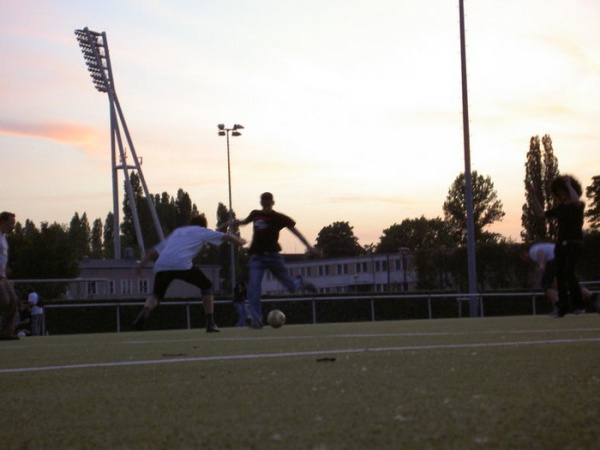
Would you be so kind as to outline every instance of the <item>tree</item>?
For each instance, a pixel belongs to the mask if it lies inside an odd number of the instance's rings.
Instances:
[[[488,226],[500,220],[505,216],[502,203],[498,198],[493,182],[489,176],[485,177],[473,170],[472,174],[473,192],[473,211],[475,239],[476,243],[495,242],[499,235],[483,230]],[[466,184],[464,171],[453,182],[443,206],[445,218],[451,232],[459,243],[465,244],[467,232],[465,190]]]
[[[127,191],[127,183],[124,182],[123,215],[120,225],[120,231],[122,236],[121,245],[125,248],[137,248],[139,247],[136,234],[132,206]],[[130,178],[131,185],[136,208],[143,202],[137,200],[142,198],[142,186],[138,175],[132,171],[129,178]],[[138,213],[141,220],[141,215],[138,208]]]
[[[376,248],[376,253],[388,253],[397,252],[399,248],[407,247],[414,250],[419,249],[430,249],[442,247],[451,247],[455,244],[447,223],[439,217],[432,219],[426,219],[423,215],[420,218],[403,220],[400,225],[396,224],[384,230],[379,243]]]
[[[87,218],[87,214],[84,212],[81,218],[76,211],[73,217],[72,217],[68,231],[68,235],[75,249],[77,258],[80,259],[85,256],[90,256],[90,250],[91,232],[89,223]]]
[[[114,214],[111,212],[109,212],[106,217],[104,224],[103,237],[103,254],[105,258],[114,258]]]
[[[176,220],[177,226],[188,224],[191,217],[199,214],[196,205],[192,202],[190,197],[188,193],[184,191],[180,188],[177,192],[177,196],[175,202],[176,216]]]
[[[534,186],[540,205],[547,210],[552,204],[551,182],[559,175],[558,166],[558,161],[554,154],[551,137],[547,134],[542,137],[543,155],[540,148],[540,141],[539,136],[535,136],[530,139],[530,148],[527,154],[527,160],[525,164],[525,187]],[[533,196],[526,188],[526,201],[522,208],[522,214],[521,218],[523,230],[521,232],[522,239],[527,243],[553,240],[556,236],[556,221],[547,221],[542,217],[537,216],[533,207]]]
[[[358,238],[353,234],[353,229],[348,222],[334,222],[334,223],[321,229],[318,235],[316,246],[321,249],[326,257],[335,257],[356,256],[364,253],[363,249],[358,242]]]
[[[103,257],[103,244],[102,240],[103,236],[103,230],[102,223],[101,219],[98,218],[94,220],[91,232],[91,250],[90,257],[92,258],[99,259]]]
[[[585,215],[589,222],[590,226],[592,230],[600,231],[600,176],[593,176],[592,179],[592,184],[586,188],[586,197],[590,200],[590,205],[585,214]]]
[[[78,261],[81,250],[78,243],[71,238],[70,231],[62,225],[56,223],[50,224],[43,222],[39,231],[31,221],[27,220],[25,227],[17,226],[12,234],[8,236],[11,253],[11,265],[15,279],[41,279],[74,278],[78,276]],[[55,298],[65,292],[67,285],[59,283],[36,284],[36,289],[41,296],[50,299]]]

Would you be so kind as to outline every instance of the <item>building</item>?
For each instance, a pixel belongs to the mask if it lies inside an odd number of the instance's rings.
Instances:
[[[417,276],[412,259],[413,255],[408,250],[396,253],[384,254],[369,254],[353,257],[318,259],[306,259],[304,255],[283,254],[284,258],[292,276],[301,275],[312,282],[322,294],[370,292],[405,292],[416,289]],[[144,267],[140,275],[137,270],[137,261],[131,257],[117,260],[83,258],[79,264],[79,278],[69,284],[67,299],[109,299],[122,300],[143,298],[150,294],[153,281],[152,265]],[[169,288],[165,297],[176,298],[189,298],[198,297],[197,288],[176,280]],[[201,265],[202,270],[213,283],[215,295],[223,294],[220,272],[220,265]],[[262,285],[264,295],[282,295],[287,293],[284,287],[267,271]]]
[[[79,281],[70,282],[67,294],[67,299],[111,299],[120,300],[145,298],[151,293],[154,275],[151,264],[145,266],[139,274],[137,260],[130,258],[116,260],[106,259],[94,259],[84,258],[79,263]],[[165,297],[178,298],[187,298],[198,297],[198,289],[184,282],[177,280],[170,285]],[[200,265],[201,269],[212,282],[215,287],[215,293],[219,292],[221,284],[219,265]]]
[[[321,293],[386,292],[404,292],[416,289],[417,275],[412,261],[413,255],[407,249],[397,253],[383,254],[369,254],[353,257],[318,259],[305,259],[303,255],[283,255],[292,276],[300,275],[313,283]],[[285,289],[277,279],[268,271],[263,281],[263,294],[278,295],[286,293]]]

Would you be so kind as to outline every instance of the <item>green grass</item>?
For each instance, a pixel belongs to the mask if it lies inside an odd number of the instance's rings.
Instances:
[[[207,334],[202,330],[56,336],[22,339],[18,342],[0,342],[0,380],[4,416],[0,426],[3,448],[87,448],[319,449],[576,449],[595,448],[600,440],[600,318],[596,313],[556,320],[545,317],[518,317],[285,326],[279,329],[256,330],[229,328],[218,334]],[[53,368],[29,371],[25,368]]]

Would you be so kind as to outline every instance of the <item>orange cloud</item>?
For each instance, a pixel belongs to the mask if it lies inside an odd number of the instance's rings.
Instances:
[[[32,124],[22,123],[0,123],[0,133],[6,135],[48,140],[54,141],[63,144],[76,147],[83,149],[86,153],[95,154],[99,153],[100,136],[102,132],[95,128],[71,124],[59,123]]]

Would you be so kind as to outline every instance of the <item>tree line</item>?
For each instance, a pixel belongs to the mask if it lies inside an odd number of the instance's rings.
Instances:
[[[443,217],[405,219],[384,229],[377,244],[360,245],[349,222],[335,222],[322,228],[317,235],[315,244],[330,258],[356,256],[368,253],[392,253],[405,249],[413,252],[415,267],[419,275],[418,289],[435,290],[465,290],[467,285],[466,260],[465,173],[460,173],[452,183],[443,204]],[[19,279],[42,278],[71,278],[77,276],[78,261],[84,257],[112,259],[114,238],[113,214],[109,212],[104,221],[97,217],[90,223],[86,213],[80,214],[76,212],[68,225],[42,222],[39,227],[27,218],[23,226],[19,221],[10,237],[12,277]],[[472,171],[474,223],[479,288],[483,290],[528,287],[532,270],[518,258],[519,247],[542,241],[552,241],[556,236],[556,225],[535,215],[531,196],[525,188],[525,202],[522,207],[521,244],[489,231],[491,225],[503,219],[505,213],[491,177]],[[550,136],[532,136],[526,157],[524,183],[537,186],[540,204],[548,209],[553,203],[549,184],[560,172]],[[599,278],[600,270],[592,255],[600,250],[600,175],[593,177],[585,192],[589,203],[586,212],[587,226],[581,269],[583,278]],[[174,197],[166,192],[151,197],[165,236],[178,227],[186,224],[192,216],[200,213],[189,194],[180,188]],[[132,171],[130,178],[142,233],[146,244],[150,247],[159,241],[137,172]],[[124,194],[120,232],[122,249],[132,248],[136,258],[140,255],[129,198]],[[230,259],[227,245],[207,247],[199,257],[203,262],[222,265],[222,277],[228,284]],[[248,254],[245,249],[238,249],[236,255],[237,279],[243,279],[246,275]],[[219,224],[227,221],[229,212],[223,203],[218,203],[215,220]]]

